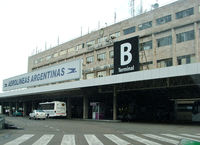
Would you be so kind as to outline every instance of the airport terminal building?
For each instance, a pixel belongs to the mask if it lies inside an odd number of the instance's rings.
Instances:
[[[3,111],[10,109],[10,115],[13,110],[23,110],[24,115],[28,115],[32,110],[38,108],[38,104],[42,102],[61,101],[66,102],[67,106],[67,118],[73,118],[96,119],[111,119],[155,121],[174,121],[178,120],[189,121],[200,121],[200,19],[200,0],[180,0],[173,3],[153,10],[120,22],[93,32],[34,55],[28,58],[28,73],[6,79],[3,81],[3,89],[4,93],[0,94],[0,101]]]

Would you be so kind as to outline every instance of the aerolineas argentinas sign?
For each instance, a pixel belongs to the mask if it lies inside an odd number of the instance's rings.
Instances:
[[[51,83],[59,82],[68,80],[79,79],[81,78],[81,72],[82,74],[81,65],[81,60],[75,60],[77,61],[73,61],[50,67],[36,71],[29,73],[24,74],[19,76],[17,76],[7,79],[3,81],[3,91],[6,91],[16,89],[29,87],[33,86],[46,84]]]
[[[124,40],[117,42],[114,43],[114,74],[126,73],[127,72],[138,71],[139,69],[139,52],[138,48],[139,42],[139,36],[135,37]]]

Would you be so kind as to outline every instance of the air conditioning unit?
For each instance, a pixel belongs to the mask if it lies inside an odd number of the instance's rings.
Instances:
[[[111,39],[115,39],[117,37],[115,36],[110,36]]]

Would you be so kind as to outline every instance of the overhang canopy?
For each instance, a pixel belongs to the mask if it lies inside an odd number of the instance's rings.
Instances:
[[[155,69],[142,71],[133,72],[110,76],[97,78],[92,79],[75,81],[51,85],[38,87],[33,88],[29,88],[22,90],[18,90],[7,92],[1,93],[0,95],[0,99],[3,98],[7,98],[21,96],[39,94],[44,93],[55,92],[71,90],[83,88],[88,87],[100,86],[107,85],[112,85],[116,84],[132,82],[150,80],[166,78],[183,76],[187,76],[191,75],[200,74],[200,63],[195,63],[191,64],[188,64],[177,66],[168,67]]]

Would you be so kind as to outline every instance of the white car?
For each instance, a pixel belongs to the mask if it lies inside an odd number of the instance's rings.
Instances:
[[[29,114],[29,119],[33,119],[32,118],[36,120],[37,119],[41,119],[45,120],[46,118],[46,113],[42,110],[33,110],[33,112]]]

